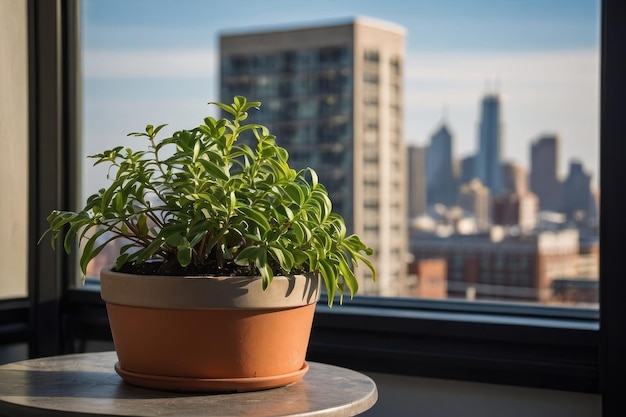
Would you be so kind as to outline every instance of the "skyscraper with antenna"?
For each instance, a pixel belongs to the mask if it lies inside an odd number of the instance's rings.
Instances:
[[[501,121],[501,107],[500,98],[498,93],[494,88],[494,91],[486,93],[481,102],[481,113],[478,131],[478,149],[475,166],[476,172],[476,176],[490,191],[494,196],[500,193],[502,188],[501,156],[503,152],[502,146],[503,140],[503,127]]]

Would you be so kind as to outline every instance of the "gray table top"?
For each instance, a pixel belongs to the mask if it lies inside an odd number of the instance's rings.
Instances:
[[[234,416],[264,417],[275,416],[354,416],[372,407],[377,399],[377,389],[373,380],[362,374],[345,368],[309,361],[310,368],[302,380],[283,387],[261,391],[227,394],[206,394],[173,392],[145,389],[126,384],[115,372],[113,367],[117,359],[115,352],[94,353],[66,355],[22,361],[0,366],[0,416],[62,416],[73,415],[96,416],[219,416],[223,417]]]

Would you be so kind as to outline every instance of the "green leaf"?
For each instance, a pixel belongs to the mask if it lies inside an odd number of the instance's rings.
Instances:
[[[282,269],[290,273],[294,265],[294,258],[292,254],[288,251],[283,248],[275,247],[269,247],[269,249],[275,258],[279,263]]]
[[[354,256],[365,263],[372,273],[373,278],[372,276],[373,281],[376,281],[377,277],[377,272],[374,266],[371,262],[371,261],[361,254],[359,253],[355,253]]]
[[[204,159],[199,159],[197,162],[202,165],[203,169],[214,177],[221,180],[226,181],[230,178],[225,172],[225,170],[211,161]]]
[[[157,235],[146,247],[142,249],[137,252],[137,262],[142,263],[151,258],[152,258],[156,251],[160,249],[164,242],[163,237]]]
[[[256,124],[246,124],[236,129],[236,132],[238,135],[246,131],[251,130],[260,129],[261,126]]]
[[[177,247],[177,259],[181,266],[185,267],[189,265],[191,263],[192,253],[192,247],[185,245]]]
[[[78,242],[76,242],[78,230],[83,227],[85,227],[82,222],[77,222],[73,224],[68,230],[65,235],[64,242],[63,246],[65,251],[67,254],[71,253],[71,247]],[[56,235],[55,238],[56,241]],[[54,244],[53,247],[54,249]]]
[[[84,246],[82,255],[81,256],[79,262],[83,275],[86,274],[88,263],[99,254],[104,247],[111,241],[117,237],[113,236],[102,244],[98,246],[94,249],[99,237],[104,234],[108,230],[100,229],[91,236],[89,238]]]
[[[261,102],[257,102],[259,101],[255,102],[247,102],[247,104],[241,109],[245,111],[246,111],[252,108],[259,109],[261,105]]]
[[[166,124],[162,124],[158,126],[154,129],[153,134],[153,136],[156,136],[159,132],[160,130],[166,126],[168,125]]]
[[[339,259],[339,269],[350,292],[351,297],[358,292],[358,283],[356,279],[355,275],[350,267],[346,258],[346,255],[342,253]]]
[[[328,298],[328,303],[329,307],[332,306],[337,286],[337,282],[336,280],[337,274],[332,264],[327,260],[320,260],[319,265],[320,273],[324,281],[327,290]]]
[[[121,255],[117,257],[115,264],[116,269],[118,270],[122,268],[122,267],[127,261],[129,257],[129,254],[127,253],[122,253]]]
[[[316,189],[319,183],[319,181],[317,173],[311,168],[307,168],[308,172],[311,176],[311,181],[312,187],[310,187],[314,190]]]
[[[267,263],[257,263],[256,265],[261,275],[262,279],[262,286],[263,290],[266,290],[272,281],[273,279],[273,273],[271,268],[270,267]]]
[[[266,252],[265,248],[260,247],[256,246],[250,246],[245,248],[239,253],[235,259],[236,265],[247,266],[250,262],[256,263],[258,259],[260,259]]]
[[[246,105],[247,100],[245,97],[241,96],[235,96],[234,99],[234,105],[233,107],[241,111],[245,111],[246,110],[242,108]]]
[[[147,236],[149,233],[149,228],[147,222],[147,215],[144,213],[140,213],[137,220],[137,225],[139,234],[143,236]]]
[[[294,218],[295,216],[293,212],[288,206],[284,205],[278,205],[280,206],[276,207],[275,211],[284,216],[291,222]]]
[[[263,233],[269,231],[271,227],[267,219],[263,213],[254,209],[247,207],[241,207],[237,209],[243,216],[253,222],[261,229]]]
[[[212,104],[217,106],[218,107],[234,116],[238,115],[237,114],[237,111],[231,106],[223,103],[215,102],[209,102],[209,104]]]
[[[170,246],[175,247],[179,247],[184,245],[188,243],[188,241],[186,237],[180,234],[176,233],[177,234],[172,234],[167,236],[165,239],[165,243]]]
[[[305,236],[303,232],[302,227],[297,223],[292,223],[290,226],[286,236],[288,236],[290,240],[298,246],[300,246],[305,243]]]
[[[200,141],[196,141],[194,145],[192,160],[192,162],[196,162],[199,156],[201,147],[201,143]]]

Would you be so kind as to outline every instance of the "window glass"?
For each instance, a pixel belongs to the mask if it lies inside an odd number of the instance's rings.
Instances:
[[[599,0],[557,2],[461,1],[315,1],[294,9],[289,1],[250,2],[244,9],[239,4],[167,0],[83,0],[83,147],[85,156],[119,144],[135,146],[136,139],[125,137],[149,124],[169,123],[163,134],[194,125],[215,111],[206,102],[231,100],[235,94],[262,101],[262,111],[250,119],[268,126],[290,153],[295,167],[313,166],[334,199],[334,209],[345,217],[347,225],[377,251],[374,260],[381,278],[375,284],[362,275],[361,295],[447,299],[487,300],[598,307],[599,96]],[[104,185],[104,171],[84,163],[82,188],[85,197]],[[113,262],[113,251],[105,251],[89,272],[96,277],[100,266]]]
[[[29,182],[28,167],[28,146],[29,142],[28,125],[27,8],[25,2],[9,3],[3,2],[0,6],[0,92],[0,145],[3,151],[0,155],[0,221],[0,228],[3,232],[3,237],[0,241],[0,299],[23,297],[27,296],[28,258],[27,238],[28,234],[27,214],[29,210],[28,199]]]

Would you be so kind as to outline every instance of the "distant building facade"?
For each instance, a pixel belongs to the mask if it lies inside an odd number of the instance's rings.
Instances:
[[[413,262],[409,265],[409,275],[412,281],[411,289],[408,295],[414,297],[436,299],[443,299],[447,298],[447,263],[445,259],[426,259]]]
[[[526,170],[521,165],[509,162],[502,165],[502,169],[503,187],[501,193],[493,198],[492,217],[494,225],[498,225],[517,228],[519,233],[528,234],[538,225],[539,203],[538,199],[535,194],[528,191]]]
[[[524,236],[510,236],[503,234],[496,228],[490,233],[443,238],[426,234],[411,234],[411,251],[416,262],[425,259],[445,259],[447,264],[447,280],[448,296],[452,298],[465,298],[469,294],[478,299],[484,299],[539,302],[546,303],[553,301],[555,297],[553,281],[571,277],[576,277],[579,253],[579,236],[577,230],[571,229]]]
[[[250,121],[266,125],[290,155],[290,162],[296,168],[313,167],[328,190],[336,212],[344,217],[349,231],[359,234],[374,251],[373,261],[379,274],[377,282],[365,278],[370,274],[364,267],[356,270],[362,294],[398,295],[406,292],[406,275],[408,228],[406,152],[403,133],[403,78],[405,30],[398,25],[367,18],[357,18],[335,24],[286,30],[276,30],[224,35],[220,36],[221,70],[221,100],[231,100],[234,95],[242,95],[262,102],[262,112],[250,112]]]
[[[419,146],[407,146],[408,170],[408,201],[409,217],[412,218],[422,215],[426,213],[426,187],[425,160],[426,148]]]
[[[509,194],[514,194],[523,195],[528,193],[528,183],[526,171],[522,165],[514,162],[506,162],[501,165],[502,187],[501,192]]]
[[[475,178],[467,184],[463,184],[459,189],[458,204],[462,209],[469,213],[473,214],[476,220],[476,224],[479,231],[484,231],[488,230],[491,224],[491,197],[490,190],[481,183],[479,179]]]

